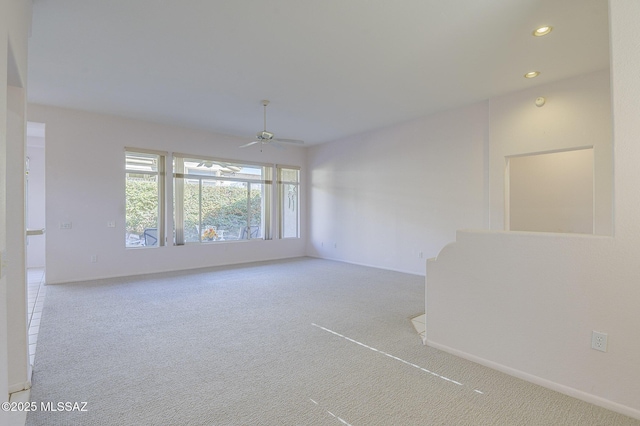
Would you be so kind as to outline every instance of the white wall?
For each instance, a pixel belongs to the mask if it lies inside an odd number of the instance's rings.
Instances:
[[[507,156],[589,146],[594,147],[595,189],[595,234],[610,235],[612,231],[612,201],[611,134],[609,74],[606,70],[524,91],[326,144],[312,147],[309,151],[309,193],[310,237],[307,251],[309,255],[425,275],[424,259],[436,256],[443,246],[454,240],[456,229],[505,229],[504,208],[504,175]],[[547,104],[540,109],[533,102],[539,96],[546,96]],[[500,166],[488,168],[489,161]]]
[[[6,171],[7,199],[6,214],[8,219],[7,224],[7,260],[10,264],[7,273],[7,297],[9,302],[7,309],[10,342],[9,349],[9,391],[13,392],[22,390],[30,387],[29,377],[28,337],[26,319],[27,315],[26,254],[25,169],[26,151],[25,116],[26,98],[24,88],[9,86],[7,92],[7,162]]]
[[[45,151],[44,138],[40,137],[31,137],[27,136],[27,155],[29,159],[30,168],[28,176],[27,207],[27,228],[35,230],[45,228],[46,221],[45,210]],[[46,235],[28,236],[27,255],[27,268],[43,268],[45,265],[45,245]]]
[[[523,231],[574,233],[593,234],[594,224],[594,173],[593,148],[582,149],[515,157],[509,159],[507,176],[504,177],[508,182],[505,192],[508,196],[507,230]]]
[[[29,386],[28,347],[26,343],[26,282],[24,268],[24,255],[25,245],[24,230],[20,230],[19,226],[24,226],[24,209],[20,205],[24,193],[20,193],[20,175],[24,176],[24,155],[25,99],[27,60],[27,38],[30,19],[30,2],[20,0],[0,1],[0,218],[0,251],[2,255],[0,277],[0,401],[7,401],[9,392]],[[8,424],[8,413],[0,410],[0,424]],[[18,176],[12,177],[17,172]]]
[[[612,235],[612,146],[610,79],[608,69],[600,72],[592,73],[496,98],[491,99],[490,130],[490,169],[491,229],[505,231],[505,199],[504,180],[506,157],[526,154],[573,149],[580,147],[594,147],[595,202],[594,219],[596,235]],[[537,107],[534,102],[538,96],[544,96],[548,102],[542,107]]]
[[[55,283],[221,265],[305,255],[305,237],[298,240],[245,241],[202,245],[168,246],[151,249],[125,249],[125,196],[124,147],[133,147],[266,163],[275,163],[306,167],[306,148],[292,147],[282,150],[265,147],[261,153],[259,145],[246,149],[238,149],[247,140],[183,128],[145,122],[118,117],[38,105],[28,105],[29,120],[46,123],[46,253],[47,283]],[[60,222],[72,222],[72,229],[59,229]],[[108,221],[116,221],[116,228],[107,228]],[[98,262],[91,263],[91,255],[96,255]],[[169,212],[168,223],[172,220]]]
[[[635,0],[612,0],[610,4],[614,167],[607,174],[615,177],[614,203],[615,237],[511,232],[459,232],[455,243],[448,246],[427,266],[427,343],[476,361],[640,419],[640,338],[640,320],[638,314],[640,303],[640,263],[640,198],[637,191],[640,178],[640,119],[640,83],[637,78],[640,68],[640,29],[636,19],[640,14],[640,3]],[[527,113],[518,94],[498,100],[502,108],[492,108],[491,156],[492,224],[496,230],[502,227],[504,155],[528,151],[543,151],[551,146],[550,134],[564,145],[596,145],[596,178],[604,187],[596,188],[596,199],[606,197],[606,177],[598,174],[606,170],[607,145],[599,145],[608,137],[608,125],[598,129],[588,125],[606,121],[605,96],[600,99],[586,87],[583,97],[572,88],[574,103],[566,99],[560,112],[541,121],[531,117],[544,114],[544,108]],[[609,235],[612,226],[605,220],[611,209],[604,204],[596,210],[596,232]],[[592,329],[609,334],[608,351],[604,353],[590,349]],[[574,80],[575,85],[586,83],[590,76]],[[531,100],[546,93],[531,91]],[[589,123],[579,118],[584,115]]]
[[[456,228],[481,228],[487,225],[484,170],[487,127],[487,104],[483,102],[473,105],[311,148],[309,152],[310,194],[309,212],[311,225],[308,251],[310,255],[425,275],[425,259],[436,255],[443,246],[454,239]]]

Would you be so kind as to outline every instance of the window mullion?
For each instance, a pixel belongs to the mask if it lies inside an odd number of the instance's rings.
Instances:
[[[201,244],[202,240],[203,231],[202,222],[202,195],[203,181],[204,180],[200,179],[198,180],[199,184],[199,198],[198,219],[198,235],[199,241]]]
[[[158,189],[158,210],[157,214],[158,220],[158,246],[165,246],[165,182],[166,177],[165,168],[165,157],[160,155],[158,163],[157,183]]]
[[[251,239],[251,182],[247,182],[247,225],[246,223],[247,229],[247,239]]]

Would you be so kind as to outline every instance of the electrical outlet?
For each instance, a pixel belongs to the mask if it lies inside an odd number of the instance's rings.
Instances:
[[[592,346],[591,344],[592,349],[599,350],[597,351],[607,352],[607,339],[608,335],[605,333],[598,332],[593,330],[592,335]]]
[[[59,229],[71,229],[72,227],[72,222],[61,222],[59,225]]]
[[[419,252],[418,254],[418,258],[423,259],[424,255],[424,254],[423,252]]]
[[[95,255],[91,255],[90,261],[92,262],[90,263],[96,263],[97,261],[97,255],[93,254]]]
[[[114,221],[108,221],[107,223],[107,227],[111,228],[115,228],[116,226],[116,222]]]

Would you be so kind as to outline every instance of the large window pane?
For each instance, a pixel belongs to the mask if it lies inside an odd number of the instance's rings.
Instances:
[[[185,242],[200,242],[200,232],[201,228],[200,221],[200,182],[197,180],[185,180],[184,185],[184,234]]]
[[[248,234],[248,238],[263,238],[263,230],[261,225],[263,222],[263,194],[265,189],[263,184],[251,183],[250,194],[250,228]]]
[[[227,161],[209,160],[176,156],[174,166],[174,185],[176,194],[185,194],[181,197],[176,196],[175,214],[176,232],[176,244],[195,242],[210,242],[259,238],[264,238],[268,222],[266,213],[269,199],[266,187],[270,185],[270,167],[232,163]],[[184,236],[182,242],[179,238],[181,228]]]
[[[238,239],[241,237],[242,229],[246,229],[248,217],[247,192],[247,182],[221,181],[213,181],[203,185],[203,226],[215,229],[215,237],[217,241]]]
[[[162,155],[139,152],[126,151],[126,187],[125,191],[126,205],[126,247],[156,247],[163,244],[161,228],[162,218],[162,190],[161,173],[164,159]]]
[[[299,238],[299,170],[291,168],[283,168],[278,168],[279,180],[279,206],[280,228],[280,238]]]
[[[298,237],[298,185],[286,183],[288,184],[283,184],[283,196],[281,208],[282,218],[282,238],[293,238]]]

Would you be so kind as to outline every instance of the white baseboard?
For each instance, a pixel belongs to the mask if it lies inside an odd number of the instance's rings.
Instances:
[[[427,338],[425,342],[426,345],[474,362],[501,372],[558,392],[604,408],[636,419],[640,420],[640,410],[635,409],[574,388],[557,383],[513,368],[466,353],[432,341]]]
[[[353,265],[360,266],[368,267],[378,269],[385,270],[423,277],[426,277],[426,273],[417,273],[412,271],[395,268],[392,268],[373,264],[351,261],[340,258],[334,258],[326,256],[322,256],[318,254],[307,254],[306,257],[321,259],[326,260],[335,261]]]
[[[27,380],[23,382],[12,384],[8,386],[8,390],[9,394],[11,394],[31,389],[31,385],[32,385],[31,381],[33,370],[32,364],[28,363],[27,374]]]
[[[126,278],[130,278],[167,273],[176,273],[201,270],[203,269],[218,268],[223,268],[229,266],[236,266],[246,264],[284,260],[305,257],[308,256],[302,254],[298,255],[288,255],[269,257],[257,260],[240,260],[228,263],[217,265],[213,265],[197,266],[184,268],[180,267],[176,268],[160,269],[149,272],[142,272],[138,274],[99,275],[92,277],[87,277],[70,280],[57,280],[51,281],[47,280],[46,285],[51,285],[70,284],[80,282],[105,280]]]
[[[8,387],[8,390],[9,394],[20,392],[25,390],[29,390],[31,387],[31,381],[29,380],[24,382],[13,384]]]

